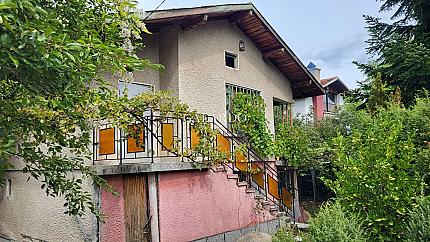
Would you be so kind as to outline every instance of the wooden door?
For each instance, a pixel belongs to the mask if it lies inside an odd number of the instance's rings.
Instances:
[[[132,175],[128,176],[124,176],[124,194],[125,206],[126,228],[126,238],[127,242],[138,242],[136,241],[148,242],[151,240],[150,231],[150,220],[148,215],[147,176],[145,175]]]

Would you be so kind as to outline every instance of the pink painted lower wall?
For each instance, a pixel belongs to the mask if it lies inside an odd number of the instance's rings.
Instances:
[[[247,194],[244,187],[237,187],[235,179],[227,179],[226,172],[221,172],[215,173],[210,170],[206,171],[196,171],[161,173],[159,176],[159,217],[160,241],[165,242],[173,242],[189,241],[245,227],[273,219],[275,218],[266,210],[259,214],[256,213],[255,208],[256,201],[253,194]]]
[[[118,192],[118,196],[115,196],[111,193],[102,189],[101,198],[102,203],[101,206],[101,211],[104,216],[105,214],[105,222],[101,224],[101,241],[106,242],[122,242],[126,241],[125,228],[124,200],[123,177],[119,175],[120,176],[112,176],[104,177],[111,186]]]

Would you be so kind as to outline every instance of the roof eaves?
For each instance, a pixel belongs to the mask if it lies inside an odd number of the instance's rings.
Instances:
[[[329,82],[323,85],[324,89],[325,88],[338,81],[341,85],[343,85],[346,91],[349,91],[349,89],[342,80],[338,77],[335,78]]]
[[[313,83],[319,88],[322,93],[324,93],[324,89],[323,87],[310,72],[303,64],[289,47],[285,42],[278,34],[263,16],[256,8],[251,2],[250,4],[252,7],[252,9],[263,22],[269,29],[271,32],[283,46],[293,58],[299,65],[302,69],[308,76]]]
[[[220,13],[224,12],[226,13],[230,12],[243,11],[254,9],[254,6],[250,3],[240,3],[236,4],[225,4],[205,6],[196,7],[176,8],[157,10],[153,10],[147,11],[143,18],[148,21],[168,18],[175,17],[181,17],[186,16],[191,14],[195,15],[213,13],[217,12]],[[183,12],[177,12],[181,10]],[[192,13],[189,12],[192,11]]]

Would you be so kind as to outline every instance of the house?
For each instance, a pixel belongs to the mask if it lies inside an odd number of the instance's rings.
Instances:
[[[314,63],[310,62],[307,67],[309,70],[321,84],[325,90],[325,94],[317,96],[297,99],[294,102],[293,108],[293,112],[295,117],[307,117],[313,115],[314,118],[319,119],[328,116],[337,108],[343,105],[344,101],[343,94],[349,90],[348,88],[340,78],[336,76],[324,79],[320,79],[320,73],[321,69],[317,67]]]
[[[156,119],[157,112],[144,113],[144,131],[141,136],[145,147],[138,147],[123,135],[124,130],[104,124],[94,131],[93,156],[91,163],[96,171],[107,180],[118,193],[118,197],[91,185],[90,180],[85,184],[106,217],[104,223],[98,223],[90,213],[82,218],[70,217],[61,214],[63,208],[61,199],[46,198],[37,181],[26,182],[26,177],[15,171],[8,174],[11,184],[10,191],[0,202],[0,218],[16,234],[45,241],[202,241],[208,238],[218,241],[231,241],[250,231],[274,232],[279,225],[279,216],[283,215],[294,219],[300,215],[297,186],[297,173],[285,163],[277,164],[273,159],[260,157],[251,149],[247,150],[247,157],[257,172],[251,175],[242,164],[244,157],[236,152],[235,147],[245,143],[229,130],[231,102],[237,92],[253,93],[263,98],[267,106],[265,111],[271,132],[275,130],[275,110],[280,110],[281,120],[290,120],[293,100],[323,95],[325,91],[318,81],[301,62],[260,13],[252,4],[229,4],[224,5],[152,11],[148,13],[145,22],[152,34],[143,38],[146,48],[137,53],[142,57],[165,66],[165,70],[161,72],[150,70],[134,73],[134,83],[119,83],[118,88],[120,92],[127,86],[131,96],[147,91],[168,89],[173,91],[173,95],[199,112],[206,114],[212,128],[219,131],[216,144],[219,149],[229,154],[234,162],[223,167],[207,168],[196,168],[188,158],[176,156],[171,150],[177,140],[179,149],[192,147],[198,140],[189,121],[175,118]]]

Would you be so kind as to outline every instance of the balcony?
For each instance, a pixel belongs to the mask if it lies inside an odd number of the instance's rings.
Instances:
[[[203,164],[208,164],[208,158],[203,155],[197,157],[189,155],[200,141],[198,134],[194,129],[194,121],[186,118],[166,117],[159,116],[156,112],[149,111],[140,117],[141,122],[128,125],[125,130],[106,123],[99,126],[93,133],[93,166],[99,175],[105,175],[182,170],[199,169],[214,169]],[[274,203],[286,209],[291,209],[293,205],[293,192],[295,188],[286,182],[280,182],[274,161],[263,160],[250,148],[248,143],[237,136],[212,116],[204,116],[204,120],[208,123],[211,130],[216,132],[216,138],[213,143],[213,147],[226,154],[227,160],[222,164],[223,168],[228,170],[233,174],[237,174],[240,182],[247,182],[248,187],[255,189],[258,193]],[[136,131],[134,137],[129,136],[131,129]],[[242,147],[239,151],[238,147]]]

